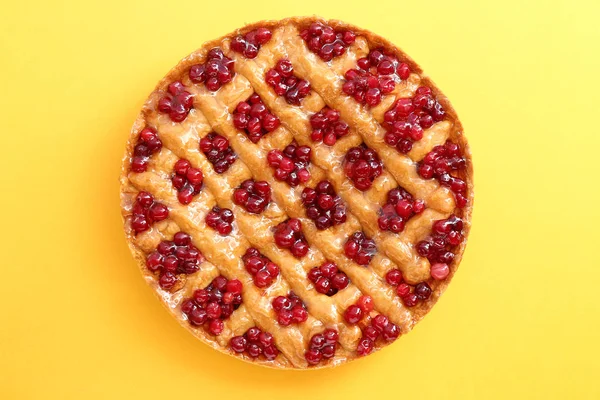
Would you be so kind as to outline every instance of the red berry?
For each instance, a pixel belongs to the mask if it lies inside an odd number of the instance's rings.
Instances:
[[[313,349],[309,350],[305,353],[305,358],[309,364],[314,365],[318,364],[321,361],[322,357],[319,351],[317,350],[311,350]]]
[[[364,314],[368,314],[369,313],[373,310],[374,306],[372,297],[367,295],[362,295],[358,300],[356,304],[360,307]]]
[[[347,322],[351,324],[355,324],[359,322],[362,318],[363,316],[363,312],[361,308],[356,305],[352,305],[348,307],[344,313],[344,318]]]
[[[442,280],[446,278],[449,274],[450,271],[448,265],[443,263],[437,263],[431,265],[431,275],[434,279],[438,280]]]
[[[409,294],[403,297],[403,299],[405,306],[409,307],[413,307],[417,304],[419,300],[416,294],[412,293],[409,293]]]
[[[230,345],[233,350],[238,353],[242,353],[246,350],[247,344],[247,343],[246,339],[242,336],[236,336],[230,339]]]
[[[209,322],[208,329],[209,333],[213,335],[217,336],[223,331],[224,325],[223,321],[219,319],[214,319]]]
[[[359,342],[359,343],[356,350],[357,352],[360,356],[364,356],[371,353],[373,351],[374,345],[373,341],[367,338],[363,337]]]
[[[402,281],[402,275],[399,269],[391,269],[386,275],[386,279],[387,283],[393,286],[395,286],[399,285]]]
[[[169,290],[173,288],[177,281],[177,277],[171,272],[167,271],[160,275],[159,282],[160,287],[165,290]]]

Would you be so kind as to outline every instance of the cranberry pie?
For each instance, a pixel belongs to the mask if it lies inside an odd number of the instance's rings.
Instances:
[[[207,44],[181,61],[158,85],[147,100],[132,130],[123,164],[121,180],[121,203],[127,240],[145,278],[175,318],[199,339],[215,348],[245,360],[272,367],[301,369],[336,365],[372,353],[406,333],[433,307],[458,267],[469,231],[473,196],[472,163],[462,127],[450,103],[414,61],[387,40],[346,23],[311,17],[256,23]]]

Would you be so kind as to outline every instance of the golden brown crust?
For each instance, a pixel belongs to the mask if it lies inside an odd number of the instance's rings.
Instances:
[[[222,45],[224,40],[260,27],[273,28],[291,23],[299,27],[306,26],[315,21],[320,21],[338,29],[346,29],[354,31],[356,35],[366,38],[370,48],[383,47],[396,54],[400,60],[409,64],[412,72],[421,75],[422,83],[429,86],[446,111],[447,118],[454,122],[449,138],[460,145],[467,161],[467,167],[461,176],[467,183],[468,202],[466,207],[457,212],[465,224],[463,231],[465,239],[456,251],[456,256],[450,267],[450,274],[445,280],[437,284],[430,299],[412,309],[413,318],[411,328],[427,314],[445,290],[455,274],[464,252],[471,226],[471,218],[474,198],[473,171],[471,152],[463,132],[463,127],[451,103],[430,78],[424,74],[420,66],[399,48],[384,38],[371,32],[338,20],[327,20],[314,16],[310,17],[295,17],[277,21],[262,21],[245,26],[218,39],[207,42],[201,47],[183,59],[160,80],[144,105],[133,126],[127,143],[120,176],[121,190],[121,208],[128,244],[142,274],[161,302],[176,318],[182,326],[208,345],[229,355],[234,355],[218,343],[202,329],[191,329],[188,323],[181,317],[181,312],[161,296],[157,281],[145,266],[145,254],[133,241],[134,235],[128,223],[132,201],[132,190],[128,177],[130,166],[130,158],[139,133],[146,126],[146,118],[148,114],[155,111],[155,102],[166,89],[168,84],[179,79],[192,65],[202,61],[209,49]],[[259,359],[254,360],[237,355],[241,359],[269,367],[280,368],[295,368],[290,363],[281,363],[277,365],[272,362]],[[356,357],[346,359],[346,362],[354,360]],[[327,367],[333,364],[327,364],[319,367]],[[383,346],[374,348],[377,350]]]

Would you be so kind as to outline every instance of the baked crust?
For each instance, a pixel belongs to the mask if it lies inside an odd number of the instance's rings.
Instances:
[[[307,365],[297,365],[279,357],[274,361],[268,361],[261,358],[252,359],[244,355],[234,353],[204,330],[191,327],[178,307],[182,299],[182,294],[174,294],[166,292],[159,287],[156,277],[146,267],[146,252],[141,248],[129,223],[133,201],[133,190],[130,178],[130,160],[139,133],[147,124],[148,118],[156,113],[156,103],[171,82],[182,79],[192,65],[203,62],[208,51],[214,47],[228,48],[228,41],[237,35],[244,34],[261,26],[273,30],[289,25],[302,28],[317,20],[338,29],[351,30],[359,37],[365,38],[369,48],[384,47],[410,66],[411,72],[420,76],[420,85],[429,86],[446,111],[446,120],[453,122],[448,138],[462,147],[464,157],[467,161],[466,167],[459,175],[467,184],[468,203],[466,207],[454,210],[454,214],[460,217],[464,222],[463,234],[465,238],[456,250],[456,256],[450,267],[450,274],[444,281],[437,281],[430,298],[411,309],[411,322],[402,327],[402,334],[406,333],[427,314],[445,290],[455,274],[464,252],[471,225],[471,219],[474,193],[473,182],[473,168],[470,149],[463,133],[463,127],[454,109],[448,99],[428,76],[424,74],[420,66],[399,48],[382,37],[371,32],[341,21],[324,19],[316,16],[311,17],[295,17],[277,21],[262,21],[245,26],[215,40],[207,42],[188,56],[184,58],[161,79],[149,96],[133,125],[126,147],[120,178],[121,188],[121,206],[127,242],[137,264],[146,281],[150,285],[161,302],[178,321],[181,325],[206,344],[222,352],[253,363],[275,368],[303,368]],[[337,365],[358,358],[356,354],[336,359],[332,362],[315,367],[319,368]],[[171,231],[168,220],[163,222],[165,232]],[[378,350],[386,344],[375,347],[374,351]]]

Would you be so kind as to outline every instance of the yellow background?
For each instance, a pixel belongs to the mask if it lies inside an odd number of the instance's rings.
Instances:
[[[597,1],[383,1],[342,2],[312,1],[213,1],[10,1],[3,1],[0,13],[0,216],[0,399],[203,398],[242,399],[489,398],[600,399],[599,303],[600,247],[599,131],[600,7]],[[274,371],[246,364],[216,352],[194,339],[167,314],[143,281],[126,247],[120,221],[117,178],[126,137],[144,99],[160,78],[182,57],[209,40],[252,21],[315,13],[348,21],[387,37],[415,58],[451,99],[463,122],[473,150],[476,178],[476,203],[471,236],[459,273],[433,312],[410,334],[373,356],[332,370],[301,372]]]

